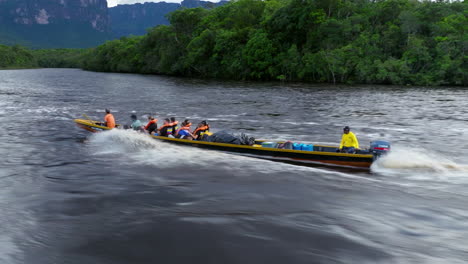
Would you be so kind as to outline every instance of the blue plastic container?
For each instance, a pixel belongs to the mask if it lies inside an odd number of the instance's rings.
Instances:
[[[301,150],[308,151],[313,151],[313,145],[311,144],[302,144],[301,149]]]
[[[277,144],[278,143],[272,142],[262,142],[262,147],[271,148],[276,148]]]
[[[301,143],[293,143],[293,150],[301,150],[303,144]]]

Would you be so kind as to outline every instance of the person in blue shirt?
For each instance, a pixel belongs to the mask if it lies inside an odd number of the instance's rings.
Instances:
[[[140,119],[139,121],[137,117],[135,114],[132,114],[131,117],[132,121],[131,128],[136,131],[142,131],[143,129]]]

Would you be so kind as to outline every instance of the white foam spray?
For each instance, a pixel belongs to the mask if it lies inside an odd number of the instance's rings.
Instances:
[[[392,146],[392,150],[387,155],[382,157],[373,164],[371,168],[373,172],[387,176],[394,176],[408,178],[413,180],[436,181],[441,181],[453,183],[468,182],[468,165],[458,163],[443,155],[423,148],[414,148],[399,146]]]
[[[99,155],[107,155],[111,154],[122,155],[131,159],[134,163],[154,166],[160,168],[167,168],[185,166],[203,167],[208,166],[215,166],[223,168],[243,168],[244,171],[250,169],[275,170],[282,169],[275,166],[271,166],[270,162],[241,156],[187,146],[173,144],[156,140],[144,134],[129,130],[114,129],[103,133],[94,134],[88,139],[91,146],[92,154]]]
[[[114,130],[93,134],[88,141],[92,155],[116,155],[125,156],[125,158],[135,164],[147,165],[159,168],[185,167],[189,166],[197,168],[212,167],[230,170],[235,169],[237,175],[249,175],[253,171],[267,173],[289,171],[294,168],[298,169],[314,169],[312,168],[302,168],[297,166],[241,156],[217,151],[173,144],[156,140],[144,134],[129,130],[112,129]]]
[[[434,171],[459,170],[468,170],[468,166],[459,164],[441,155],[422,148],[393,147],[392,151],[387,155],[378,160],[374,164],[374,168],[380,168],[407,169],[424,169]]]

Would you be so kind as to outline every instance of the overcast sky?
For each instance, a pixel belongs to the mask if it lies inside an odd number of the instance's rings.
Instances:
[[[182,1],[180,0],[107,0],[108,4],[108,7],[113,7],[119,4],[131,4],[149,2],[170,2],[175,3],[175,2],[179,3]]]

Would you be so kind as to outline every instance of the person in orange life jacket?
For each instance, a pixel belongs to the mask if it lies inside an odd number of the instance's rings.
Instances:
[[[359,149],[359,143],[354,133],[350,132],[350,128],[346,125],[343,130],[343,133],[339,149],[336,151],[340,152],[349,153],[353,153],[357,150]]]
[[[190,128],[190,126],[193,124],[187,119],[182,123],[181,128],[180,128],[176,131],[175,136],[178,138],[191,140],[195,138],[195,136],[191,133]]]
[[[143,128],[150,134],[151,134],[156,131],[157,131],[157,121],[159,121],[152,116],[148,116],[149,123],[148,121],[147,125]]]
[[[179,122],[175,120],[175,117],[171,117],[170,120],[169,126],[170,126],[167,130],[168,137],[175,137],[175,133],[179,128],[178,123]]]
[[[108,126],[106,127],[113,129],[111,128],[115,128],[116,124],[115,126],[115,120],[113,115],[111,114],[109,109],[105,109],[106,114],[104,118],[105,122],[104,121],[104,126]]]
[[[208,123],[204,120],[199,123],[196,129],[193,133],[196,139],[201,139],[206,132],[209,132],[210,127]]]
[[[168,135],[168,130],[170,126],[171,128],[170,124],[170,120],[171,119],[167,118],[165,120],[164,118],[164,123],[158,130],[158,132],[160,136],[164,136],[167,137]]]

